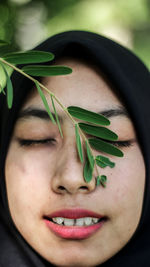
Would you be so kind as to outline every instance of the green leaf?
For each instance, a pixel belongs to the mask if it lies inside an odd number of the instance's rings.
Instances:
[[[100,177],[100,183],[105,187],[106,187],[107,177],[108,176],[102,175]]]
[[[38,83],[36,82],[35,84],[39,93],[44,105],[47,112],[48,113],[51,120],[54,124],[56,123],[54,118],[51,112],[48,104],[45,96]]]
[[[35,63],[39,63],[46,62],[50,61],[54,59],[54,55],[53,54],[48,52],[38,51],[34,50],[36,51],[19,52],[17,52],[9,53],[4,55],[3,58],[10,63],[17,64],[22,64]]]
[[[76,124],[75,125],[76,142],[79,156],[81,162],[83,163],[83,157],[82,148],[81,141],[78,129],[78,125]]]
[[[104,168],[108,166],[112,168],[115,166],[115,163],[110,161],[109,158],[99,155],[97,156],[96,156],[95,160],[96,158],[96,164],[102,168]]]
[[[53,108],[55,115],[56,120],[59,130],[61,136],[63,139],[63,135],[61,127],[57,113],[53,99],[52,95],[51,94],[51,99]]]
[[[0,57],[4,57],[5,55],[9,53],[9,54],[12,53],[18,49],[13,45],[7,44],[5,45],[0,45]]]
[[[49,76],[64,75],[72,73],[72,69],[68,67],[64,66],[51,66],[35,65],[28,65],[30,66],[26,66],[22,68],[23,71],[28,74],[34,76],[43,76],[41,77]]]
[[[3,93],[3,89],[0,83],[0,93]]]
[[[4,89],[0,83],[0,93],[4,93],[2,94],[6,95],[5,90],[4,91],[5,87]]]
[[[79,126],[85,133],[98,137],[108,140],[113,141],[118,139],[118,136],[112,131],[104,127],[90,125],[83,123],[79,123]]]
[[[100,184],[100,176],[97,176],[96,179],[96,186],[99,186]]]
[[[110,121],[105,117],[97,113],[89,111],[90,110],[83,109],[76,106],[71,106],[67,108],[68,112],[74,117],[84,121],[100,125],[110,125]]]
[[[84,178],[87,183],[88,183],[92,180],[94,165],[92,169],[88,159],[86,159],[84,167]]]
[[[10,44],[9,43],[3,40],[0,40],[0,46],[6,45]]]
[[[94,159],[92,154],[88,143],[86,139],[85,144],[86,142],[86,149],[89,162],[91,166],[92,169],[94,165]]]
[[[102,175],[101,176],[97,176],[96,179],[96,186],[99,186],[101,183],[103,187],[106,187],[107,177],[108,176]]]
[[[119,157],[123,157],[123,152],[116,147],[111,144],[108,143],[100,139],[93,138],[89,138],[88,140],[90,145],[96,150],[98,151],[102,151],[109,154]]]
[[[12,108],[13,100],[13,88],[11,80],[8,74],[7,73],[7,78],[6,82],[7,88],[7,100],[8,108],[11,109]]]
[[[13,101],[13,86],[10,78],[6,70],[4,65],[2,63],[1,65],[4,71],[6,78],[7,95],[7,104],[9,109],[13,108],[12,107]]]

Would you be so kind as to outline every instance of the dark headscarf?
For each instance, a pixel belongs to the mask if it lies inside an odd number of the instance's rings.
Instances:
[[[130,266],[134,267],[141,266],[150,266],[150,177],[150,77],[149,72],[141,61],[127,49],[111,40],[93,33],[81,31],[71,31],[55,35],[44,42],[35,49],[38,50],[49,51],[54,53],[56,59],[66,55],[79,58],[83,57],[94,62],[108,78],[115,89],[119,92],[134,124],[145,161],[146,171],[146,181],[143,208],[140,223],[134,235],[124,248],[101,266],[108,267],[119,267]],[[14,103],[10,112],[7,108],[6,99],[4,95],[0,94],[0,188],[1,192],[0,199],[0,266],[10,267],[19,267],[34,266],[38,267],[51,266],[51,264],[46,261],[37,254],[24,240],[18,232],[11,219],[8,207],[5,184],[4,173],[5,160],[7,153],[15,121],[20,108],[26,97],[33,85],[19,74],[14,72],[12,79],[14,87]]]

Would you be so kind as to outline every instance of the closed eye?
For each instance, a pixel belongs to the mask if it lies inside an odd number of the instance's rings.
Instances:
[[[46,144],[54,145],[56,142],[56,140],[52,138],[47,138],[49,139],[41,139],[37,140],[31,139],[18,139],[18,141],[21,147],[22,146],[28,146],[26,147],[30,146]]]
[[[99,139],[105,142],[113,145],[117,147],[121,147],[119,148],[124,147],[128,147],[132,146],[134,141],[135,141],[135,139],[120,141],[112,141],[100,138],[101,137],[96,137],[89,135],[86,136],[89,138]]]
[[[106,141],[105,139],[106,142],[111,144],[117,147],[129,147],[134,144],[131,143],[133,142],[129,140],[125,141]]]

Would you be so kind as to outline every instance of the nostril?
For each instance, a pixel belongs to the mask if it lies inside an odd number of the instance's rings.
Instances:
[[[81,186],[80,189],[83,190],[87,190],[88,189],[87,186]]]
[[[65,191],[66,190],[64,186],[59,186],[58,189],[62,191]]]
[[[59,193],[65,193],[66,191],[71,192],[73,192],[74,190],[73,189],[67,190],[67,188],[63,186],[58,186],[58,189]],[[80,186],[78,189],[77,191],[75,188],[75,191],[76,193],[78,190],[83,192],[83,191],[87,191],[88,189],[88,187],[86,186]]]

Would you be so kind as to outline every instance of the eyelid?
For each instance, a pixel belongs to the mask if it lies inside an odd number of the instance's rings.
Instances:
[[[132,142],[131,140],[127,140],[125,141],[115,141],[109,142],[112,144],[118,147],[129,147],[134,144]]]
[[[53,138],[39,139],[29,139],[21,138],[17,138],[17,142],[18,141],[20,146],[27,146],[36,145],[49,144],[54,145],[54,144],[56,141],[57,140]]]
[[[105,141],[105,142],[113,145],[119,147],[128,147],[132,146],[134,141],[136,141],[134,139],[128,140],[118,140],[116,141],[104,140],[98,137],[94,137],[97,139],[99,139]]]

